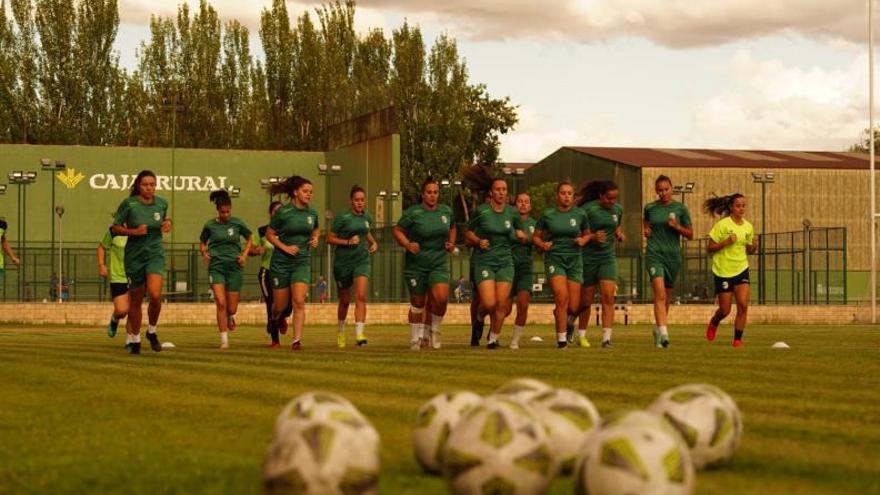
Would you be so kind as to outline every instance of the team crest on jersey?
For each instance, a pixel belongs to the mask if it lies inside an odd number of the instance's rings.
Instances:
[[[487,270],[483,270],[481,273],[482,277],[487,278],[489,274]]]
[[[534,226],[529,226],[528,229],[531,234],[533,234],[535,230]]]
[[[442,223],[447,224],[448,222],[448,220],[447,216],[443,215],[441,215],[441,219]]]
[[[410,284],[412,287],[416,287],[417,283],[416,279],[412,278],[410,280]]]
[[[615,223],[619,222],[618,221],[618,215],[616,214],[612,214],[612,218]]]
[[[314,219],[310,216],[307,217],[307,222],[310,226],[313,225]]]
[[[232,228],[228,228],[227,231],[227,235],[230,237],[234,236],[234,229]]]
[[[364,222],[365,226],[366,229],[370,229],[370,225],[369,221],[366,221]]]
[[[279,284],[279,280],[276,276],[276,278],[273,278],[273,282],[275,286],[278,286]]]
[[[569,222],[572,227],[576,226],[576,220],[572,218]]]
[[[722,288],[724,289],[728,289],[729,287],[729,283],[727,281],[723,281],[722,284]]]
[[[509,220],[505,220],[504,224],[506,229],[510,229],[511,227],[511,222]]]
[[[655,267],[651,267],[650,270],[649,269],[651,275],[654,275],[656,273],[656,269]]]
[[[554,265],[550,265],[548,268],[548,270],[551,274],[555,272],[555,267]]]
[[[161,214],[158,212],[154,212],[153,215],[154,220],[156,221],[160,221],[161,219]]]

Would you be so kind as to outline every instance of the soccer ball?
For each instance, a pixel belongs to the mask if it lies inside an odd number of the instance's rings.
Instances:
[[[536,413],[548,433],[551,447],[561,464],[562,473],[569,473],[573,470],[576,458],[580,452],[580,448],[593,429],[599,425],[600,417],[596,408],[587,398],[576,392],[566,389],[556,389],[541,394],[533,398],[529,403]]]
[[[413,431],[412,438],[414,453],[421,466],[428,472],[437,474],[441,472],[442,462],[442,455],[451,430],[465,412],[482,401],[481,397],[471,392],[464,391],[441,393],[422,405],[417,414],[416,421],[416,427]]]
[[[378,445],[360,431],[346,423],[323,419],[288,422],[275,436],[266,457],[263,470],[264,493],[268,495],[368,495],[377,493],[380,464]]]
[[[646,423],[640,424],[628,424],[611,426],[595,430],[584,444],[582,456],[575,470],[575,492],[580,495],[623,495],[627,494],[668,495],[686,495],[694,493],[695,479],[694,469],[687,449],[674,433],[665,428]]]
[[[663,393],[649,406],[650,410],[662,416],[674,427],[678,430],[688,447],[696,469],[717,465],[729,460],[735,452],[739,444],[741,432],[741,421],[735,403],[716,387],[697,384],[676,387]]]
[[[369,421],[350,401],[339,395],[329,392],[315,391],[302,394],[289,402],[282,410],[276,419],[275,428],[276,435],[290,423],[299,423],[314,420],[325,420],[345,423],[358,430],[378,446],[379,442],[379,437],[378,433]]]
[[[545,493],[558,471],[558,466],[544,429],[533,411],[526,405],[518,401],[501,398],[490,398],[472,408],[454,427],[447,442],[443,465],[443,471],[452,492],[457,495],[486,494],[532,495]]]
[[[653,426],[666,429],[670,432],[677,435],[678,433],[666,419],[661,416],[649,411],[641,410],[625,410],[612,413],[602,418],[600,427],[604,428],[622,426]]]
[[[731,413],[736,439],[736,447],[737,449],[742,438],[743,430],[742,415],[736,403],[731,396],[715,385],[707,384],[695,384],[691,386],[703,388],[710,393],[717,396],[726,406]]]
[[[493,396],[500,396],[517,399],[521,401],[528,402],[536,396],[545,392],[552,391],[553,387],[541,381],[529,378],[519,378],[506,383],[500,387],[494,392]]]

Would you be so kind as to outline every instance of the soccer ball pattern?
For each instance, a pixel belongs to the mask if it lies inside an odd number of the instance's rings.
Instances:
[[[695,479],[694,469],[687,449],[675,435],[666,428],[644,422],[609,426],[595,430],[584,444],[582,457],[575,470],[575,490],[578,495],[627,495],[631,494],[650,495],[688,495],[694,493]]]
[[[561,465],[562,473],[570,473],[573,468],[581,447],[591,432],[599,425],[600,417],[596,408],[587,398],[576,392],[566,389],[556,389],[537,395],[529,403],[548,432],[550,444]]]
[[[418,412],[416,418],[416,425],[412,435],[413,448],[416,458],[422,467],[428,472],[437,474],[441,472],[443,452],[452,429],[459,420],[468,410],[481,402],[482,398],[475,393],[464,391],[440,393],[422,405]]]
[[[676,387],[661,394],[650,406],[649,410],[664,417],[671,425],[677,429],[688,446],[695,468],[701,469],[726,462],[733,456],[739,444],[742,430],[741,421],[736,405],[726,394],[716,387],[698,384]]]
[[[555,459],[545,431],[534,412],[526,405],[518,401],[501,398],[490,398],[471,409],[452,430],[444,454],[443,472],[454,495],[479,494],[535,495],[545,493],[558,471],[558,465]]]
[[[527,378],[519,378],[506,383],[496,390],[493,395],[517,399],[521,401],[528,402],[538,395],[547,392],[552,391],[553,387],[545,383],[535,379]]]

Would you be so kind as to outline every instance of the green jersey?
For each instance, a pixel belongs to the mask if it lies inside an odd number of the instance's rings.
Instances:
[[[335,218],[330,230],[338,237],[342,239],[349,239],[356,235],[359,237],[359,243],[355,245],[339,245],[335,246],[335,252],[334,263],[353,265],[369,261],[369,244],[367,239],[373,220],[369,213],[356,214],[349,210]]]
[[[0,241],[5,238],[5,233],[8,227],[8,225],[5,220],[0,220]],[[0,251],[0,270],[5,269],[5,253]]]
[[[742,224],[738,224],[729,216],[718,221],[710,231],[709,236],[715,243],[721,243],[734,234],[737,238],[736,242],[713,253],[712,264],[712,270],[715,275],[725,278],[735,277],[749,268],[747,254],[747,246],[753,242],[754,230],[752,225],[744,219]]]
[[[308,244],[312,234],[319,224],[318,213],[312,207],[299,208],[292,204],[287,204],[278,210],[269,225],[283,244],[290,246],[299,246],[299,251],[295,257],[278,249],[274,250],[270,267],[274,271],[281,271],[283,267],[292,264],[300,264],[306,262],[310,259],[310,248]]]
[[[120,235],[113,235],[108,228],[99,244],[109,253],[110,261],[109,271],[110,275],[110,283],[127,283],[128,279],[126,275],[125,267],[124,263],[125,249],[127,243],[128,237]]]
[[[680,256],[680,233],[667,224],[671,218],[684,227],[691,227],[691,222],[689,211],[686,206],[679,202],[673,201],[665,205],[656,201],[646,205],[644,209],[644,221],[650,226],[651,234],[647,241],[646,256],[658,256],[663,257],[672,256],[676,258]]]
[[[237,217],[231,217],[225,222],[220,222],[215,218],[206,222],[200,235],[200,241],[207,245],[208,251],[211,257],[211,264],[220,263],[236,263],[242,251],[241,238],[250,238],[252,233],[245,223]]]
[[[434,210],[427,210],[423,204],[418,204],[406,209],[397,224],[406,234],[410,241],[420,244],[420,251],[417,255],[407,251],[405,255],[405,264],[412,266],[419,266],[425,268],[429,268],[446,261],[445,243],[448,239],[450,230],[454,225],[454,219],[452,210],[448,205],[438,204]]]
[[[525,243],[515,239],[511,248],[514,264],[517,266],[532,265],[532,237],[536,228],[537,221],[530,217],[523,221],[520,216],[521,229],[525,232],[526,238]]]
[[[561,211],[555,207],[546,209],[537,222],[536,229],[545,233],[544,240],[553,243],[547,254],[560,256],[579,255],[581,248],[573,240],[590,227],[585,212],[580,208],[574,206],[566,211]]]
[[[263,247],[263,253],[261,257],[261,267],[267,270],[271,269],[270,268],[272,255],[274,251],[275,247],[266,237],[266,231],[269,225],[265,225],[258,228],[258,232],[259,238],[253,244]]]
[[[168,205],[166,201],[160,197],[154,195],[154,201],[149,204],[142,203],[138,195],[124,199],[119,206],[115,215],[115,225],[124,225],[129,228],[136,228],[142,225],[147,225],[147,234],[139,236],[129,236],[125,249],[125,258],[132,260],[144,260],[164,256],[164,249],[162,243],[162,237],[161,226],[166,216]]]
[[[595,233],[601,231],[605,232],[606,236],[606,240],[603,244],[595,240],[589,242],[584,248],[583,253],[584,259],[595,260],[602,260],[614,257],[615,230],[621,225],[623,213],[622,208],[619,204],[615,204],[609,208],[602,207],[597,200],[584,204],[582,208],[586,215],[589,223],[591,232]]]
[[[485,250],[476,245],[474,249],[474,257],[476,261],[487,263],[494,263],[512,259],[511,248],[516,239],[514,231],[523,229],[517,212],[508,205],[504,205],[501,212],[496,212],[490,204],[483,204],[476,209],[468,224],[468,228],[480,239],[485,239],[489,241],[489,246]]]

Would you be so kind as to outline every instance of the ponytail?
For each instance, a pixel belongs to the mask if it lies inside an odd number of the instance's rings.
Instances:
[[[296,175],[294,175],[272,185],[268,189],[268,193],[273,196],[277,194],[286,194],[289,198],[293,198],[295,192],[303,186],[307,184],[312,184],[311,181],[303,177]]]
[[[599,199],[603,195],[610,191],[619,189],[615,182],[607,180],[596,180],[587,183],[581,187],[578,193],[577,205],[582,206],[588,202]]]
[[[224,206],[232,206],[231,198],[227,190],[222,189],[220,190],[216,190],[211,192],[209,197],[211,202],[213,202],[218,210]]]
[[[745,197],[741,194],[737,193],[725,196],[713,196],[705,200],[702,207],[704,212],[710,215],[723,217],[725,216],[729,216],[732,210],[732,207],[736,199]]]

